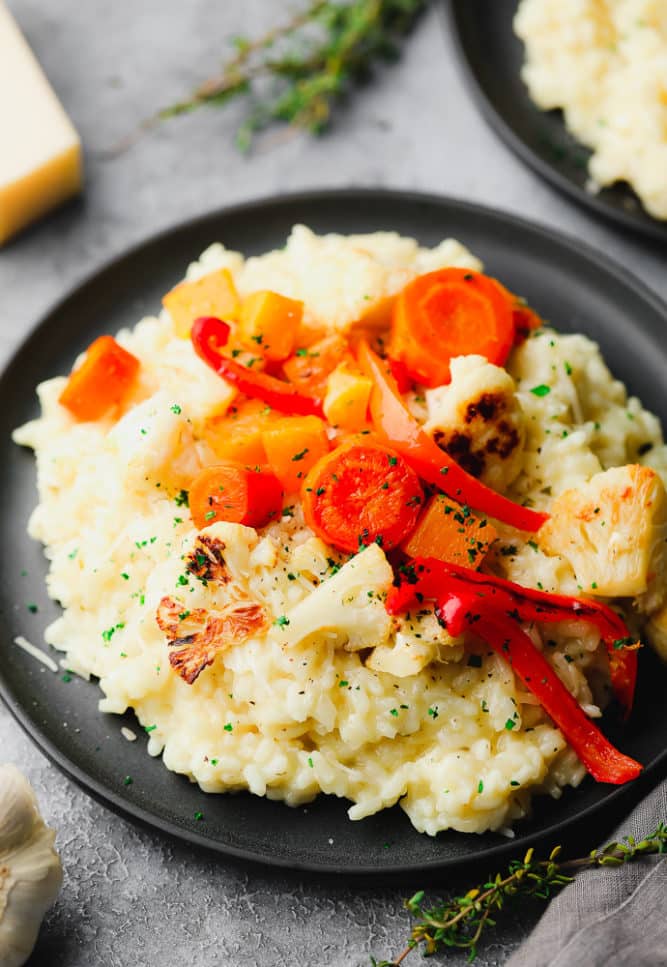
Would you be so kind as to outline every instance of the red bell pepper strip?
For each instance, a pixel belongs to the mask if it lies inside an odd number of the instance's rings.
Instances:
[[[632,709],[637,673],[637,647],[627,627],[619,615],[603,603],[550,593],[524,587],[508,580],[457,565],[432,559],[414,559],[408,573],[416,577],[417,584],[407,582],[391,590],[386,606],[390,613],[397,613],[409,606],[418,594],[439,601],[444,589],[453,585],[461,589],[478,587],[478,594],[495,599],[497,611],[525,622],[551,623],[577,619],[593,624],[599,631],[608,653],[612,688],[626,718]]]
[[[262,400],[273,409],[287,414],[324,416],[321,402],[301,393],[284,381],[265,373],[253,371],[217,351],[226,345],[230,331],[229,325],[216,317],[199,317],[192,323],[191,338],[193,346],[198,355],[220,376],[249,397]]]
[[[596,781],[620,785],[635,779],[642,770],[641,764],[623,754],[611,744],[584,711],[540,652],[536,649],[528,635],[510,618],[497,613],[485,604],[478,618],[478,612],[471,612],[465,599],[452,594],[448,599],[467,612],[469,618],[463,618],[470,631],[478,635],[498,654],[507,660],[517,676],[539,701],[543,708],[562,732],[588,771]]]
[[[392,590],[387,601],[387,610],[394,615],[415,600],[433,596],[437,600],[436,614],[452,635],[458,635],[468,632],[478,635],[495,651],[508,661],[519,678],[536,697],[547,713],[561,730],[589,772],[597,781],[621,784],[636,778],[642,768],[640,764],[619,752],[604,736],[584,712],[541,653],[516,622],[523,619],[519,607],[510,610],[507,606],[519,603],[517,598],[507,590],[478,580],[466,581],[468,569],[429,559],[418,560],[413,563],[414,571],[408,569],[409,581]],[[481,579],[486,576],[471,572]]]
[[[371,416],[376,429],[406,460],[420,477],[443,491],[452,498],[520,530],[536,532],[548,518],[547,514],[534,511],[514,503],[496,492],[465,471],[434,442],[407,410],[400,396],[394,379],[386,370],[380,359],[363,340],[359,346],[359,361],[363,369],[374,382],[370,403]]]

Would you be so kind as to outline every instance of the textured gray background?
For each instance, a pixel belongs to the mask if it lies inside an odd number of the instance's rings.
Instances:
[[[451,42],[435,9],[422,20],[400,63],[362,92],[339,117],[333,133],[319,140],[277,134],[266,139],[249,159],[238,155],[232,143],[239,110],[204,111],[164,124],[121,156],[109,161],[104,152],[154,110],[177,99],[218,67],[226,36],[259,31],[289,5],[269,0],[119,0],[112,4],[98,0],[8,0],[83,138],[87,153],[87,186],[84,200],[65,209],[0,252],[0,356],[4,360],[42,312],[85,273],[146,235],[180,220],[238,200],[301,188],[359,185],[424,189],[472,199],[534,218],[590,242],[626,264],[661,296],[667,296],[664,250],[626,235],[573,207],[521,166],[482,122],[463,84]],[[57,904],[47,918],[31,967],[142,967],[177,964],[274,967],[300,965],[355,967],[369,964],[369,952],[385,957],[400,950],[408,928],[399,889],[349,889],[342,883],[305,881],[229,864],[134,827],[97,805],[50,766],[0,707],[0,747],[33,781],[48,821],[55,826],[65,867],[65,884]],[[480,967],[501,964],[535,921],[536,911],[527,909],[503,925],[479,956]],[[446,963],[462,964],[464,959],[452,955]]]

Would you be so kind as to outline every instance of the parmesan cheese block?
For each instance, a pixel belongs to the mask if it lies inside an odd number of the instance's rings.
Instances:
[[[0,129],[2,133],[2,150],[0,154],[0,245],[27,225],[78,192],[82,182],[82,164],[80,140],[8,9],[0,0]]]

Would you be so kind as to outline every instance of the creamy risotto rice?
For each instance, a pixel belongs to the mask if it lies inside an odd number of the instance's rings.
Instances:
[[[449,828],[471,833],[506,828],[528,812],[534,792],[559,796],[564,786],[580,784],[585,771],[559,731],[501,658],[484,648],[474,662],[463,639],[451,639],[428,611],[391,619],[383,604],[394,575],[382,548],[374,543],[352,556],[335,552],[305,526],[297,497],[286,495],[283,517],[260,530],[218,521],[197,532],[184,493],[198,468],[215,461],[207,439],[207,420],[229,407],[234,392],[179,339],[165,310],[118,334],[118,341],[141,361],[140,377],[122,409],[94,422],[76,422],[58,400],[66,378],[52,378],[38,388],[42,414],[15,433],[15,440],[36,450],[39,499],[28,532],[47,547],[49,594],[63,605],[63,614],[47,629],[46,641],[64,652],[68,669],[99,680],[102,712],[122,713],[131,707],[148,734],[148,752],[210,793],[244,789],[297,806],[324,792],[350,800],[349,818],[359,820],[399,801],[415,828],[432,835]],[[519,502],[561,513],[563,524],[542,541],[501,526],[488,563],[498,573],[529,586],[578,595],[585,554],[568,519],[568,490],[588,487],[604,501],[603,471],[630,463],[655,467],[655,486],[664,495],[667,461],[660,425],[608,372],[597,346],[583,335],[561,335],[545,328],[512,352],[506,371],[472,355],[454,361],[450,386],[413,395],[409,404],[431,432],[456,424],[457,406],[491,387],[504,395],[521,443],[508,464],[491,460],[486,469],[491,483]],[[215,243],[186,272],[191,281],[219,267],[230,268],[241,297],[262,287],[305,302],[304,327],[348,332],[364,315],[370,319],[411,277],[446,265],[481,268],[476,258],[451,239],[430,251],[394,234],[319,237],[297,225],[283,250],[248,259]],[[621,541],[620,550],[605,546],[594,564],[602,593],[607,570],[635,628],[651,613],[658,645],[663,642],[664,576],[655,561],[664,544],[665,510],[659,499],[639,539],[637,519],[620,520],[602,540]],[[230,647],[189,684],[169,666],[170,628],[199,609],[219,612],[241,595],[259,604],[269,618],[257,633]],[[575,620],[529,634],[590,717],[599,717],[608,697],[607,660],[595,628]],[[206,564],[210,580],[200,581],[190,562],[224,547],[225,581],[215,581],[216,554]]]
[[[521,74],[535,103],[543,110],[562,108],[571,133],[594,151],[588,169],[597,186],[607,186],[617,181],[627,181],[636,191],[647,210],[656,218],[667,219],[667,4],[662,0],[522,0],[515,21],[515,30],[526,46],[526,61]]]

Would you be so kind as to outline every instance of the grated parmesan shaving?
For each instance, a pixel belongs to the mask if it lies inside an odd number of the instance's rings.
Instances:
[[[22,636],[18,636],[13,639],[15,644],[34,658],[43,664],[53,672],[58,672],[58,666],[53,659],[39,648]]]
[[[130,729],[124,726],[120,730],[123,737],[127,740],[132,742],[137,739],[137,735]]]

